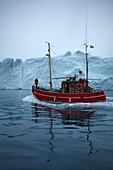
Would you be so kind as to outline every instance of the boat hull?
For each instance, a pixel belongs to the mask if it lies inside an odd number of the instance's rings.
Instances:
[[[73,93],[75,94],[71,93],[72,94],[66,93],[55,92],[47,91],[35,88],[36,87],[32,86],[32,91],[35,97],[39,99],[40,100],[44,101],[57,102],[63,102],[64,104],[64,102],[68,103],[66,102],[71,103],[82,102],[86,103],[93,102],[105,101],[106,99],[106,95],[105,97],[104,91],[99,91],[87,93]]]

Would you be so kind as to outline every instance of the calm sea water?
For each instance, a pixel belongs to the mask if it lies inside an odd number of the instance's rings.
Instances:
[[[80,103],[74,104],[49,104],[39,101],[33,97],[30,90],[0,90],[0,169],[3,170],[58,170],[84,170],[113,170],[113,92],[107,92],[107,101],[102,103],[91,103],[84,104]]]

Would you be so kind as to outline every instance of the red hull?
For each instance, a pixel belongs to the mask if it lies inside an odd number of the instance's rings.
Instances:
[[[70,102],[68,103],[82,102],[87,103],[92,102],[105,101],[106,99],[106,95],[105,97],[104,91],[100,91],[87,93],[64,93],[56,92],[46,91],[38,89],[36,89],[33,85],[32,89],[32,93],[33,91],[34,96],[40,100],[44,101],[59,102]]]

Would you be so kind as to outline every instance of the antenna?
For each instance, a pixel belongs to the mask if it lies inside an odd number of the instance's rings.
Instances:
[[[84,44],[85,48],[86,62],[86,86],[88,86],[88,46],[90,48],[94,48],[94,46],[92,45],[88,45],[88,18],[87,20],[88,16],[88,10],[86,6],[86,22],[85,35],[85,43]]]
[[[87,33],[88,25],[87,21],[88,23],[87,18],[87,6],[86,9],[86,22],[85,35],[85,43],[87,44],[88,43],[87,40]]]

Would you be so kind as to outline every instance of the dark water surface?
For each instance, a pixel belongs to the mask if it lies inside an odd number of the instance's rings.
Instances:
[[[102,103],[72,104],[66,104],[62,105],[58,104],[54,105],[45,103],[39,101],[33,97],[30,90],[0,90],[0,170],[57,170],[84,170],[113,170],[113,92],[107,92],[108,97],[106,102]]]

